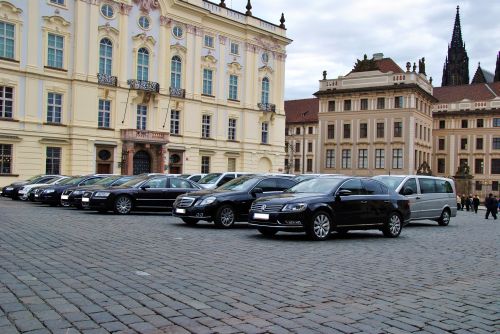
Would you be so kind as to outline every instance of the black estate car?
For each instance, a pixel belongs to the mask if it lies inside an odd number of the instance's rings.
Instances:
[[[45,204],[49,204],[52,206],[56,206],[61,204],[61,196],[63,192],[67,189],[71,187],[89,185],[93,184],[106,176],[100,175],[91,174],[91,175],[76,177],[72,179],[67,182],[54,185],[50,185],[39,188],[42,190],[38,193],[38,197],[35,197],[35,201],[41,202]]]
[[[258,229],[262,234],[270,236],[280,231],[299,232],[305,232],[311,240],[324,240],[328,238],[331,232],[345,233],[350,230],[380,229],[386,237],[396,237],[400,234],[402,227],[410,221],[410,211],[409,202],[404,196],[397,194],[382,183],[373,179],[337,176],[318,178],[304,181],[287,190],[283,194],[256,200],[252,205],[249,215],[249,223]]]
[[[93,189],[84,193],[82,199],[82,205],[101,212],[105,212],[111,210],[118,214],[127,214],[136,208],[150,208],[171,209],[174,201],[177,196],[188,192],[201,189],[196,183],[182,178],[169,176],[141,176],[130,180],[120,186],[108,188]]]
[[[252,202],[257,198],[274,194],[280,193],[285,190],[296,184],[292,179],[284,177],[247,175],[234,179],[215,189],[209,189],[190,193],[178,197],[174,203],[173,215],[179,217],[187,224],[196,224],[199,220],[212,221],[219,227],[228,228],[232,226],[235,221],[247,221],[248,213]]]

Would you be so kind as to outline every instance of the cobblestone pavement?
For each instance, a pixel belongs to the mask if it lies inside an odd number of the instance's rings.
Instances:
[[[379,231],[354,232],[343,238],[336,236],[326,242],[309,242],[304,236],[280,233],[274,238],[266,238],[244,225],[232,230],[218,230],[208,223],[190,227],[164,213],[135,214],[126,217],[23,203],[2,198],[0,202],[0,334],[21,333],[106,333],[110,332],[159,334],[164,333],[472,333],[491,333],[500,331],[499,220],[484,220],[484,210],[478,215],[462,211],[446,228],[429,221],[405,228],[398,239],[385,239]]]

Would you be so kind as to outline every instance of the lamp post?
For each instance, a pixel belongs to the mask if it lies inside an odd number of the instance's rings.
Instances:
[[[305,174],[305,150],[306,150],[305,146],[305,142],[306,124],[305,117],[309,112],[310,111],[306,111],[301,114],[302,116],[303,125],[302,144],[302,174]]]

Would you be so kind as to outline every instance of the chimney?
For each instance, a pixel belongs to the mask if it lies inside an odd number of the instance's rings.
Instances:
[[[374,60],[378,60],[383,59],[384,56],[383,53],[375,53],[374,52],[373,57]]]

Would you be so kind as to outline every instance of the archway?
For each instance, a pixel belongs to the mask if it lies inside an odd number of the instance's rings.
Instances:
[[[267,173],[272,171],[272,164],[269,158],[264,157],[260,159],[258,165],[258,172],[262,172]]]
[[[145,150],[140,150],[134,154],[133,163],[133,175],[136,175],[144,173],[150,173],[151,171],[151,158],[148,152],[144,151]]]

